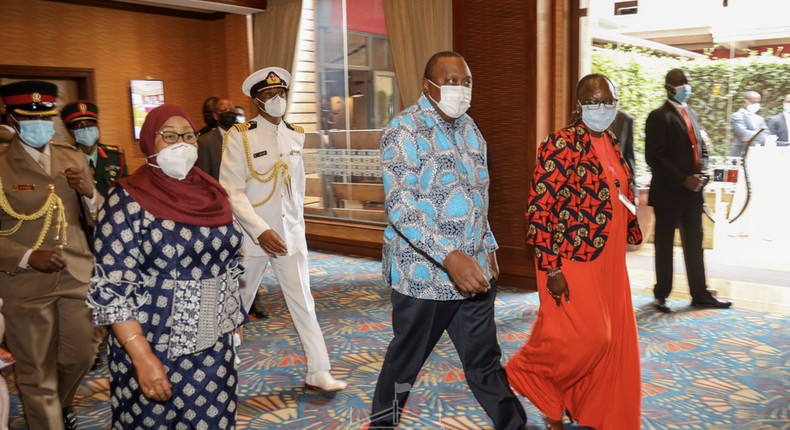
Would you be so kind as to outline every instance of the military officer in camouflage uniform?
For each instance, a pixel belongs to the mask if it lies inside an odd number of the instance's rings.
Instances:
[[[80,100],[68,104],[61,110],[61,117],[69,132],[75,140],[79,149],[84,153],[93,174],[95,186],[101,195],[106,197],[109,190],[119,178],[128,175],[124,152],[120,147],[99,143],[100,134],[98,124],[99,117],[97,105],[93,102]]]

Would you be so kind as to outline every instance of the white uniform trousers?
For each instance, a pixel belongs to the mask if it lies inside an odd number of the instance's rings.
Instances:
[[[305,253],[299,252],[289,256],[280,256],[273,258],[266,256],[244,256],[241,260],[242,265],[246,268],[246,272],[241,276],[240,289],[243,304],[248,312],[251,308],[264,273],[270,261],[284,297],[293,322],[301,341],[306,356],[308,372],[326,371],[330,370],[330,364],[324,338],[317,320],[314,301],[310,288],[309,273],[307,257]]]

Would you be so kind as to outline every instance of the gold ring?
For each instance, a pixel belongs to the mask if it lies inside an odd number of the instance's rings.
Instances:
[[[150,395],[148,396],[153,396],[157,393],[156,392],[155,390],[150,390],[148,394]]]

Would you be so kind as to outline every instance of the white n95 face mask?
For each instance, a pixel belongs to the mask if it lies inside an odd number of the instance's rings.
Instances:
[[[157,153],[149,157],[156,157],[157,165],[148,164],[151,166],[160,168],[164,173],[172,178],[179,180],[183,180],[194,165],[198,157],[198,151],[196,146],[186,143],[175,143],[164,148]]]
[[[277,118],[283,116],[286,110],[287,106],[287,102],[285,98],[278,95],[267,100],[264,104],[264,111],[271,116]]]
[[[428,94],[429,98],[436,103],[438,108],[448,116],[452,118],[458,118],[464,114],[471,105],[472,93],[472,89],[466,86],[446,85],[440,86],[429,80],[427,81],[441,90],[441,99],[438,103]]]

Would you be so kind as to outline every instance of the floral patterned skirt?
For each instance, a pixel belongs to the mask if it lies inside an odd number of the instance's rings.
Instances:
[[[212,348],[171,360],[167,359],[167,350],[152,344],[152,349],[165,367],[172,386],[172,396],[169,401],[161,403],[148,400],[141,391],[130,358],[114,336],[110,336],[111,342],[109,361],[112,414],[112,428],[117,430],[140,429],[164,430],[169,429],[235,429],[236,418],[238,377],[234,362],[235,354],[231,334],[222,335]]]

